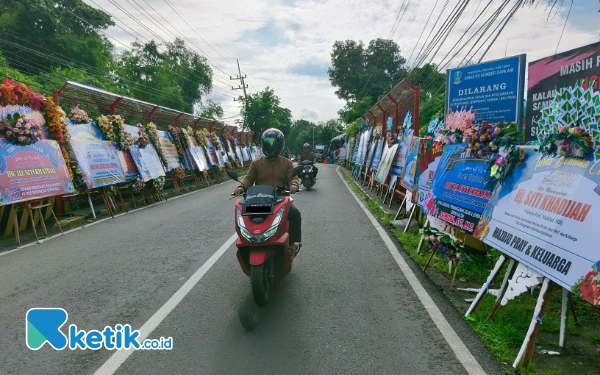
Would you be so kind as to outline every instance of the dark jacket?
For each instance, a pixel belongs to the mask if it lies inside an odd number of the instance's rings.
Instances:
[[[298,188],[298,178],[294,177],[288,185],[287,182],[293,170],[293,163],[288,159],[280,155],[273,158],[262,158],[252,161],[248,172],[242,181],[242,183],[247,189],[255,185],[269,185],[275,188],[281,186],[289,186],[294,185]]]

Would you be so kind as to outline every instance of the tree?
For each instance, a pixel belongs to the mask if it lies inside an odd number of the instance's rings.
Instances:
[[[357,119],[361,118],[366,112],[370,110],[374,103],[371,97],[368,96],[363,98],[359,99],[354,102],[346,104],[344,108],[339,110],[338,113],[343,121],[347,124],[351,123]]]
[[[188,49],[183,40],[177,38],[174,42],[165,44],[166,51],[159,52],[161,45],[152,40],[145,44],[134,42],[131,51],[124,51],[117,58],[117,79],[120,85],[135,91],[136,98],[153,103],[158,103],[171,108],[192,113],[195,104],[199,102],[202,96],[212,90],[212,71],[205,58]],[[152,89],[144,89],[145,86]]]
[[[8,0],[0,2],[0,30],[3,41],[0,41],[0,49],[10,52],[9,65],[26,74],[37,74],[41,72],[49,72],[65,64],[65,60],[70,63],[75,62],[105,73],[111,69],[113,61],[111,43],[98,32],[114,24],[109,15],[84,3],[80,0]],[[42,64],[33,64],[31,58],[32,54],[26,48],[33,49],[48,54],[55,54],[53,59],[44,59]]]
[[[325,145],[334,137],[344,132],[344,128],[342,124],[339,120],[334,119],[323,122],[317,124],[307,120],[301,119],[295,121],[292,126],[289,136],[286,137],[286,143],[288,148],[295,154],[301,153],[304,144],[307,143],[311,145]]]
[[[339,135],[344,132],[344,127],[340,121],[335,119],[332,119],[318,125],[320,129],[318,139],[320,144],[324,145],[330,142],[332,138]]]
[[[295,154],[299,154],[301,151],[304,143],[308,143],[312,145],[313,129],[316,129],[316,124],[307,120],[301,119],[294,122],[289,135],[287,138],[288,140],[286,143],[288,148]]]
[[[337,88],[336,94],[339,98],[345,100],[348,104],[370,96],[373,105],[378,99],[403,79],[408,74],[404,65],[406,61],[400,54],[399,46],[392,40],[378,38],[370,42],[367,48],[362,43],[351,40],[341,41],[336,41],[333,46],[333,50],[331,54],[332,67],[328,69],[329,78],[332,85]]]
[[[412,83],[421,87],[420,94],[420,127],[422,131],[426,130],[431,119],[438,114],[443,114],[444,110],[444,104],[445,92],[444,87],[446,80],[445,74],[440,73],[435,64],[427,64],[422,67],[414,69],[411,73],[409,78]]]
[[[255,133],[257,140],[267,128],[279,128],[286,136],[289,134],[292,122],[291,117],[291,111],[286,108],[280,107],[280,98],[275,94],[273,89],[268,87],[263,91],[252,94],[248,97],[247,104],[241,111],[242,116],[245,120],[245,128]]]
[[[215,102],[211,100],[208,100],[206,105],[203,108],[201,112],[200,116],[204,118],[215,119],[221,118],[224,116],[224,112],[222,106],[218,103]]]

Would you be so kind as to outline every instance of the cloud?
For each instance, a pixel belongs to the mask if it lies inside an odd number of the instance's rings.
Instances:
[[[317,112],[316,111],[305,108],[303,108],[301,114],[301,118],[304,119],[315,122],[319,120],[319,116]]]
[[[305,76],[322,77],[328,78],[328,68],[332,65],[328,64],[320,64],[307,63],[295,66],[294,66],[289,69],[289,73],[301,76]]]
[[[271,86],[281,99],[282,105],[291,109],[294,118],[337,118],[337,111],[345,104],[335,96],[335,88],[331,87],[326,71],[330,64],[331,47],[336,40],[362,40],[367,44],[372,38],[388,38],[403,2],[388,0],[253,0],[230,0],[226,2],[187,0],[167,0],[183,14],[194,30],[189,28],[162,0],[147,0],[159,13],[173,24],[174,28],[163,23],[164,30],[153,26],[140,11],[125,3],[121,5],[163,38],[170,40],[181,33],[189,39],[190,48],[207,55],[215,73],[215,91],[210,97],[223,103],[226,117],[239,113],[239,105],[232,100],[241,91],[232,91],[229,76],[237,75],[237,58],[243,73],[248,75],[249,93]],[[569,5],[567,1],[562,10],[553,18],[548,19],[546,4],[520,9],[486,55],[484,61],[525,53],[529,62],[554,54],[565,20]],[[412,56],[409,65],[414,61],[442,9],[442,0],[435,9],[435,0],[410,1],[405,13],[401,14],[393,39],[398,43],[404,57]],[[597,42],[597,4],[587,0],[574,5],[559,46],[558,52]],[[479,17],[488,1],[472,1],[444,44],[435,55],[431,54],[426,60],[444,64],[449,68],[458,66],[467,51],[463,49],[451,60],[461,35],[474,22],[473,30],[497,8],[499,2],[495,2]],[[106,0],[94,0],[136,31],[148,38],[154,37]],[[127,44],[134,40],[131,36],[112,26],[107,32]],[[441,26],[448,12],[447,8],[432,34]],[[431,13],[431,20],[420,41],[419,37]],[[453,8],[456,0],[447,5]]]

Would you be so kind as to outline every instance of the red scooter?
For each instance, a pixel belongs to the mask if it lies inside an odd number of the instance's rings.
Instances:
[[[267,185],[258,185],[245,190],[243,196],[236,201],[235,208],[235,224],[238,237],[236,244],[238,249],[237,257],[244,273],[251,278],[252,291],[255,302],[260,306],[265,306],[269,301],[272,294],[278,290],[283,277],[291,271],[291,267],[298,250],[296,244],[289,242],[289,229],[288,214],[293,200],[287,187],[280,187],[276,189]],[[301,173],[303,168],[301,165],[293,169],[291,178]],[[237,174],[232,171],[227,171],[228,175],[231,179],[239,182]]]

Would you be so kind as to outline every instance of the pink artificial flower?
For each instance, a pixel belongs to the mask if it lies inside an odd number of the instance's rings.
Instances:
[[[504,163],[504,157],[500,155],[501,156],[498,156],[495,160],[495,164],[499,166]]]

